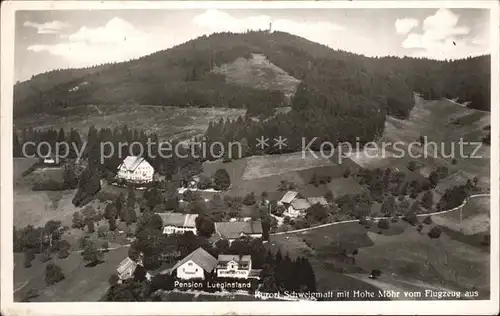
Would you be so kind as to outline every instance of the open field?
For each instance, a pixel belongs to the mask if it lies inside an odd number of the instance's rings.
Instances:
[[[23,268],[23,254],[15,254],[14,283],[14,289],[24,286],[15,293],[15,301],[19,301],[21,294],[25,291],[32,289],[37,289],[40,295],[32,301],[41,302],[48,301],[52,302],[77,301],[83,302],[98,301],[108,288],[108,279],[114,272],[119,263],[127,256],[128,248],[124,247],[110,251],[104,255],[104,262],[94,267],[85,267],[86,263],[82,259],[80,253],[72,253],[65,259],[59,259],[55,258],[51,261],[61,267],[66,279],[51,286],[47,287],[44,278],[45,267],[47,263],[43,263],[35,259],[31,268]]]
[[[275,90],[282,91],[288,99],[294,94],[300,81],[287,73],[287,72],[270,62],[263,54],[252,54],[251,58],[247,59],[242,57],[238,58],[231,63],[225,64],[215,68],[214,72],[226,75],[227,82],[244,86],[268,90]]]
[[[318,167],[333,166],[334,164],[331,160],[325,157],[315,157],[311,154],[306,152],[297,152],[288,154],[276,155],[254,156],[247,158],[247,162],[245,171],[242,177],[243,180],[248,180],[284,174],[284,173],[314,168]]]
[[[210,122],[223,118],[229,118],[234,119],[244,114],[246,110],[242,109],[222,108],[202,108],[123,104],[125,105],[91,105],[65,109],[49,114],[39,114],[17,118],[14,123],[17,129],[30,127],[43,129],[48,128],[63,129],[68,132],[71,128],[77,129],[82,137],[86,137],[89,128],[92,124],[97,128],[112,128],[126,124],[131,127],[157,133],[160,140],[173,139],[186,139],[204,133]]]
[[[489,181],[489,164],[490,150],[489,146],[483,144],[477,148],[475,144],[463,145],[463,157],[460,156],[460,138],[465,142],[481,142],[481,138],[487,133],[483,129],[490,124],[490,113],[467,108],[453,103],[447,100],[426,101],[416,96],[414,106],[408,120],[400,120],[392,117],[388,117],[384,134],[381,141],[390,142],[403,142],[407,144],[415,141],[422,135],[427,137],[428,147],[414,146],[411,151],[415,154],[421,154],[419,158],[413,159],[407,155],[400,159],[387,161],[387,166],[391,165],[398,167],[398,160],[400,166],[407,166],[410,159],[432,167],[445,166],[450,169],[450,175],[454,171],[460,170],[470,177],[477,176],[488,185]],[[450,158],[444,157],[453,153],[452,146],[454,150],[454,155],[457,160],[457,164],[453,165]],[[476,156],[481,156],[481,159],[473,158],[472,153]],[[437,147],[430,143],[435,142]]]
[[[488,198],[472,198],[464,207],[462,225],[457,221],[458,211],[432,216],[434,223],[423,227],[422,234],[414,227],[400,220],[396,223],[391,222],[389,230],[380,230],[374,225],[368,230],[357,223],[347,223],[318,228],[303,232],[272,236],[268,245],[271,249],[279,249],[293,257],[306,255],[315,268],[318,287],[337,289],[335,274],[343,273],[345,277],[349,276],[363,283],[382,289],[400,289],[406,291],[421,291],[427,289],[444,289],[464,291],[476,289],[483,299],[489,296],[489,247],[482,244],[484,233],[489,233],[489,226],[484,225],[484,217],[489,214]],[[427,234],[430,228],[435,225],[440,225],[443,231],[439,239],[431,239]],[[382,276],[376,280],[368,279],[368,273],[374,269],[382,270]],[[343,249],[353,259],[349,259],[339,253],[339,249]],[[355,250],[359,250],[357,255],[350,255]]]
[[[467,202],[462,211],[462,217],[460,220],[460,211],[447,213],[445,214],[433,216],[433,221],[438,225],[447,227],[454,231],[458,231],[465,235],[474,235],[490,231],[490,197],[486,196],[482,197],[474,198]]]

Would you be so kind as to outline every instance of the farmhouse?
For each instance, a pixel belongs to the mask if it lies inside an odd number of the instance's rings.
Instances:
[[[175,276],[179,279],[187,280],[192,279],[205,279],[206,274],[211,274],[217,265],[217,259],[215,258],[202,248],[200,247],[188,255],[180,261],[169,271],[175,271]]]
[[[124,159],[123,163],[119,165],[117,174],[117,178],[123,180],[130,182],[139,183],[147,183],[153,181],[154,169],[143,157],[133,156],[129,156]]]
[[[132,277],[137,267],[138,263],[130,258],[131,257],[126,257],[125,259],[121,261],[116,270],[117,271],[117,275],[119,279],[119,282],[121,282],[128,279]]]
[[[230,255],[222,254],[218,256],[217,263],[217,277],[222,278],[236,278],[241,279],[256,278],[260,278],[260,274],[261,270],[252,269],[252,261],[250,255]]]
[[[310,207],[318,203],[323,206],[327,206],[329,204],[324,197],[324,195],[328,190],[321,188],[307,188],[300,192],[294,191],[288,191],[277,203],[277,205],[283,205],[285,208],[284,216],[288,216],[294,218],[304,214],[305,211]]]
[[[163,229],[163,233],[168,235],[173,234],[182,234],[188,231],[192,231],[195,235],[197,233],[196,226],[196,219],[199,214],[192,214],[170,213],[156,213],[161,217],[163,224],[164,228]]]
[[[220,239],[226,239],[231,243],[235,240],[239,238],[247,236],[253,238],[262,238],[263,230],[261,221],[248,221],[240,222],[234,221],[236,222],[215,222],[215,235]]]

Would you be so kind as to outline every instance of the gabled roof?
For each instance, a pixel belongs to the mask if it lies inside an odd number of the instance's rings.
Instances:
[[[188,261],[192,261],[203,269],[208,273],[212,272],[215,267],[217,263],[217,259],[215,258],[202,248],[200,247],[188,255],[172,267],[171,271],[174,271]]]
[[[164,226],[192,227],[190,228],[192,228],[196,227],[196,223],[195,221],[198,216],[198,214],[192,214],[170,213],[157,213],[161,218]]]
[[[294,199],[291,204],[294,209],[297,210],[304,210],[310,207],[312,205],[305,199]]]
[[[121,261],[117,268],[118,275],[119,274],[121,274],[130,269],[134,269],[137,267],[137,263],[130,258],[131,257],[126,257],[125,259]]]
[[[215,232],[224,238],[231,239],[235,239],[239,238],[243,234],[262,234],[263,230],[261,221],[249,221],[245,222],[215,222]]]
[[[294,191],[289,191],[281,198],[280,202],[285,203],[291,203],[294,198],[298,195],[298,192]]]
[[[135,156],[129,156],[125,158],[123,162],[119,167],[119,169],[124,168],[127,170],[132,171],[134,171],[142,162],[149,164],[143,157]]]
[[[312,205],[319,204],[324,206],[328,205],[328,203],[324,197],[310,197],[312,198],[307,198],[307,201]]]
[[[251,262],[251,256],[249,255],[241,255],[243,256],[238,255],[234,255],[220,254],[218,257],[218,263],[227,263],[231,261],[234,261],[238,263],[243,263],[247,264]]]

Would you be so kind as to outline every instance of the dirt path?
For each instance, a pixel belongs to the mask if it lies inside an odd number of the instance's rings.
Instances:
[[[355,219],[353,220],[349,220],[324,224],[302,229],[288,231],[284,232],[273,233],[269,234],[272,236],[279,235],[291,234],[295,233],[304,232],[320,228],[348,223],[359,222],[359,219]],[[464,202],[460,205],[451,209],[437,212],[420,214],[416,215],[419,217],[426,216],[439,215],[455,211],[461,209],[469,200],[473,198],[480,197],[490,196],[489,192],[488,193],[480,194],[472,195],[464,200]],[[394,217],[382,217],[370,218],[372,220],[390,219]],[[402,218],[404,216],[398,216],[398,218]]]

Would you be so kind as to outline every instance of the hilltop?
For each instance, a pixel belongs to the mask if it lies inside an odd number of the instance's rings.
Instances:
[[[359,95],[376,102],[390,114],[405,117],[412,106],[412,91],[418,91],[430,98],[445,96],[471,102],[471,107],[489,110],[489,56],[451,62],[440,62],[422,59],[404,58],[371,58],[333,49],[288,33],[259,31],[241,34],[219,33],[197,38],[167,50],[157,52],[134,60],[79,69],[56,70],[35,76],[29,80],[16,84],[14,88],[14,116],[49,112],[63,108],[92,104],[142,104],[180,106],[248,108],[252,115],[266,108],[287,105],[295,90],[308,89],[324,90],[325,86],[336,85],[338,89],[350,94]],[[280,77],[288,84],[270,84]],[[241,79],[243,74],[249,75],[250,72],[255,80]],[[455,74],[457,70],[468,77],[458,78]]]

